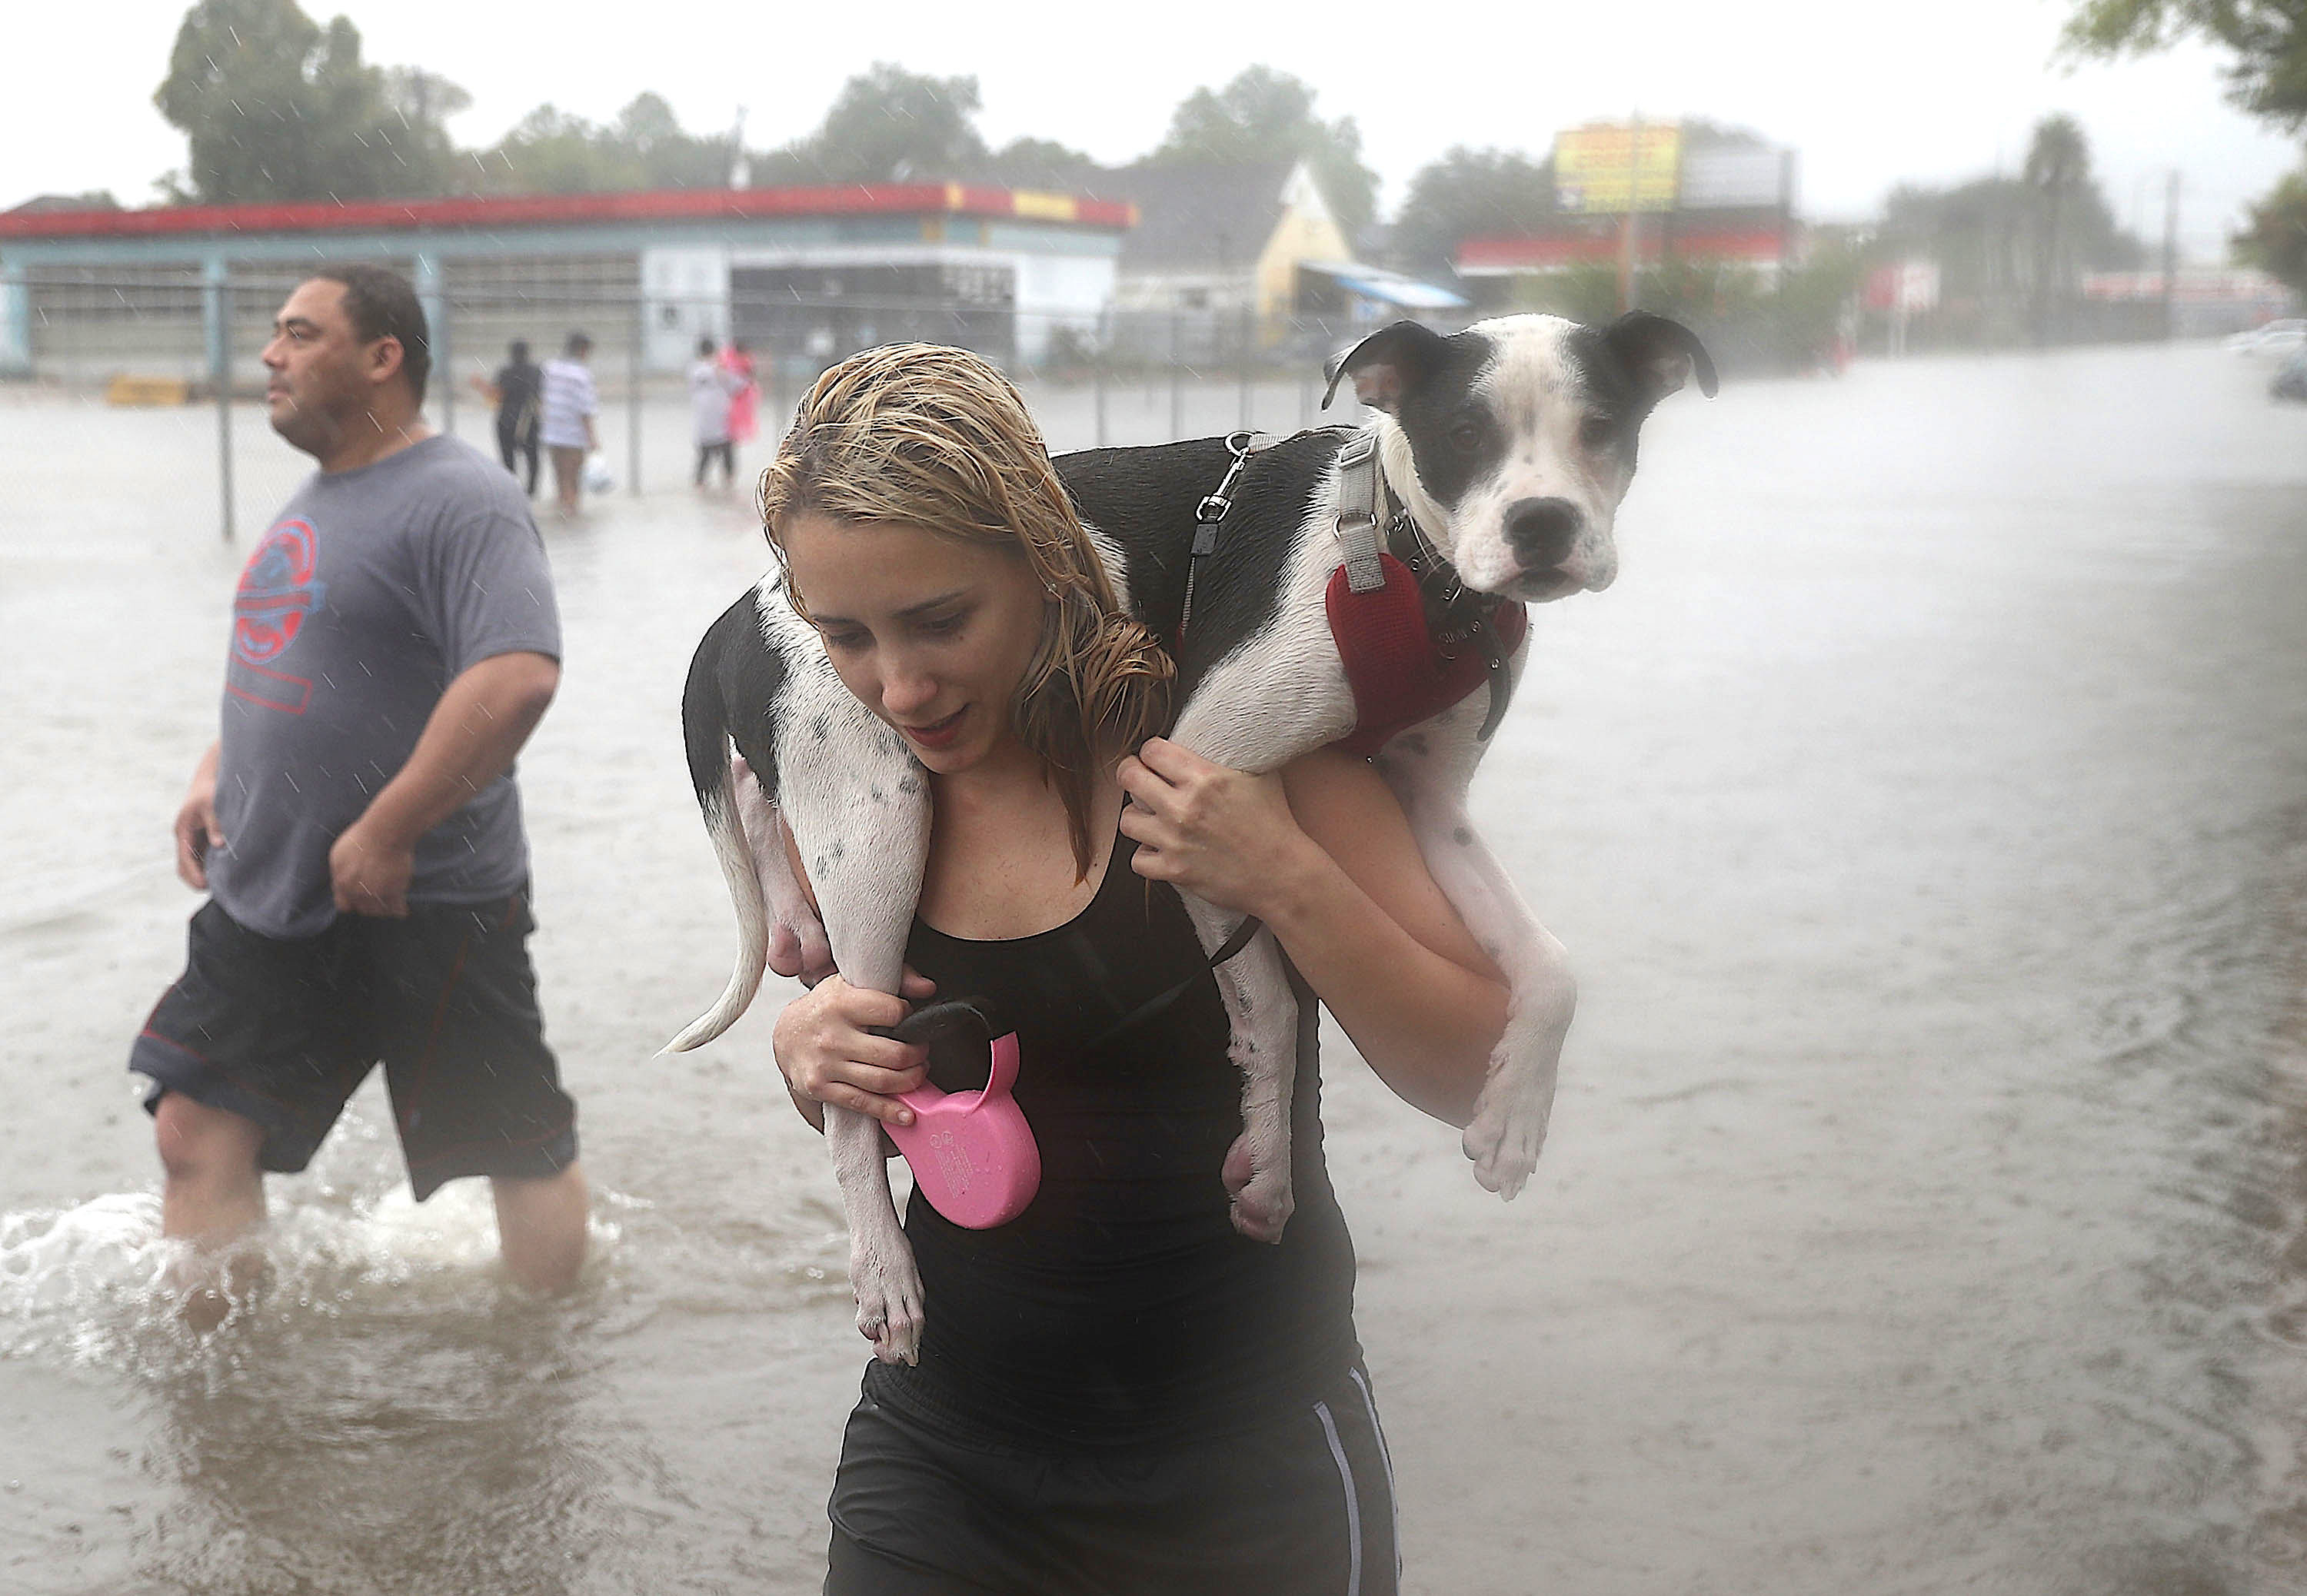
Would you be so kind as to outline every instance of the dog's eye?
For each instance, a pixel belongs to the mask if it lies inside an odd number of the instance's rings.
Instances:
[[[1617,422],[1614,417],[1596,414],[1583,418],[1580,427],[1581,442],[1590,448],[1602,448],[1614,440],[1617,431]]]
[[[1447,435],[1452,447],[1462,452],[1471,453],[1480,448],[1486,440],[1486,431],[1478,422],[1461,422],[1451,428]]]

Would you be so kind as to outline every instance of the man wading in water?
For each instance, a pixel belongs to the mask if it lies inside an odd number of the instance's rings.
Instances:
[[[490,1176],[508,1273],[533,1290],[569,1286],[583,1263],[587,1202],[570,1101],[543,1037],[530,962],[527,841],[510,764],[557,688],[562,639],[544,547],[518,483],[462,442],[433,435],[421,418],[430,348],[424,312],[406,280],[377,267],[354,266],[319,272],[288,295],[263,354],[272,427],[321,466],[285,506],[240,578],[219,740],[202,757],[175,825],[179,875],[211,898],[192,918],[186,970],[163,996],[133,1049],[129,1068],[147,1076],[165,1182],[162,1230],[218,1257],[265,1217],[262,1172],[303,1170],[371,1066],[383,1062],[414,1194],[421,1201],[450,1178]],[[212,1327],[230,1307],[215,1274],[203,1272],[184,1306],[188,1321]]]

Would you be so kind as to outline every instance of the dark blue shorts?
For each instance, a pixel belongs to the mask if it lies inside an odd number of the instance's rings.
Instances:
[[[833,1522],[826,1596],[1395,1596],[1398,1572],[1393,1477],[1366,1371],[1349,1368],[1317,1397],[1239,1434],[1159,1447],[1051,1451],[964,1435],[954,1425],[876,1398],[872,1370],[849,1421],[828,1512]]]
[[[128,1068],[150,1078],[149,1111],[170,1090],[263,1127],[260,1167],[273,1172],[303,1170],[370,1069],[382,1062],[415,1196],[421,1201],[446,1181],[466,1175],[549,1177],[577,1158],[573,1103],[559,1086],[555,1059],[545,1043],[526,939],[534,928],[526,889],[505,900],[473,905],[412,904],[405,920],[342,914],[319,936],[284,941],[244,928],[211,900],[192,917],[186,970],[162,997],[133,1046]]]

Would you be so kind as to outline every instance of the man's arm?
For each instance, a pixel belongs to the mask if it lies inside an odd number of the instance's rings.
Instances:
[[[211,850],[224,841],[216,816],[215,799],[221,744],[212,742],[199,763],[174,824],[177,875],[187,885],[196,890],[207,890],[206,860]]]
[[[488,658],[467,669],[449,684],[406,764],[330,849],[330,864],[336,907],[341,911],[399,917],[407,913],[406,899],[416,840],[459,809],[508,768],[548,706],[559,682],[560,666],[551,656],[518,651]]]

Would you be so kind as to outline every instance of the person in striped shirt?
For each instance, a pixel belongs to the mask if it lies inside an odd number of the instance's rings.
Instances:
[[[587,363],[592,345],[588,335],[579,329],[569,334],[563,356],[547,361],[543,365],[540,433],[552,462],[558,507],[564,519],[578,512],[587,454],[599,446],[594,420],[599,405],[593,376]]]

